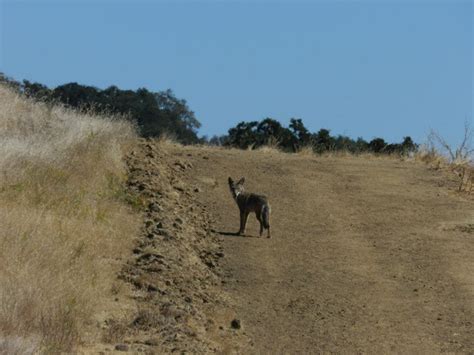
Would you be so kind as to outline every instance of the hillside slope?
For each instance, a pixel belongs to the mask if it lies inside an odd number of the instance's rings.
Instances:
[[[183,177],[185,182],[200,189],[199,199],[216,221],[211,227],[222,241],[224,252],[225,289],[234,303],[234,308],[243,328],[253,341],[249,349],[253,353],[362,352],[424,352],[429,353],[447,351],[468,352],[474,350],[474,259],[474,200],[454,193],[455,184],[438,172],[430,171],[425,165],[391,159],[357,158],[330,158],[272,153],[188,147],[170,147],[170,155],[184,159],[193,166]],[[228,190],[227,176],[235,178],[245,176],[248,190],[268,195],[272,206],[272,239],[258,238],[258,224],[253,215],[249,219],[246,238],[233,235],[238,229],[238,210]]]
[[[127,176],[123,156],[137,139],[134,127],[119,117],[108,117],[92,113],[80,112],[27,99],[0,84],[0,354],[71,353],[79,344],[98,340],[96,326],[101,314],[109,309],[109,296],[122,260],[131,248],[131,237],[139,232],[140,218],[125,201],[124,184]]]
[[[325,352],[406,353],[469,352],[473,350],[474,288],[474,197],[456,193],[457,182],[419,162],[369,157],[326,157],[280,153],[272,150],[254,151],[229,150],[205,147],[184,147],[163,142],[141,141],[128,158],[130,190],[143,210],[143,228],[119,276],[122,283],[114,297],[116,309],[110,309],[103,330],[103,343],[87,347],[85,351],[127,350],[133,352],[160,353],[318,353]],[[239,225],[238,210],[226,184],[229,176],[236,179],[245,176],[248,190],[268,195],[272,208],[272,239],[258,238],[258,222],[250,215],[246,237],[234,235]]]

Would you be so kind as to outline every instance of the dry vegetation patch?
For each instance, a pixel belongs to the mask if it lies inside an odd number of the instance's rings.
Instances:
[[[19,353],[43,351],[50,352],[68,351],[81,341],[103,297],[109,292],[115,271],[112,260],[121,256],[130,246],[130,236],[137,233],[138,219],[125,202],[126,195],[122,186],[127,174],[122,159],[122,152],[135,138],[134,128],[122,120],[78,113],[59,106],[51,106],[26,100],[4,87],[0,87],[0,330],[0,352]]]

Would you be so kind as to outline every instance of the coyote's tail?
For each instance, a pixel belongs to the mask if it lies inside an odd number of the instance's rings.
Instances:
[[[264,204],[263,208],[262,209],[262,219],[263,225],[267,230],[270,226],[270,207],[268,204]]]

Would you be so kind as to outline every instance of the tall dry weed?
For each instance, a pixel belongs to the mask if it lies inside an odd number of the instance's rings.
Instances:
[[[310,144],[303,146],[302,147],[298,149],[297,154],[303,156],[314,156],[315,154],[313,146]]]
[[[122,199],[126,171],[122,160],[123,152],[135,139],[134,127],[122,120],[79,113],[60,106],[52,106],[27,100],[0,85],[0,335],[0,351],[9,353],[22,352],[18,344],[27,344],[29,351],[63,352],[71,350],[80,341],[113,281],[115,269],[112,260],[123,255],[138,227],[138,219]]]
[[[158,137],[157,142],[161,147],[165,149],[168,147],[174,146],[174,147],[178,146],[182,146],[181,142],[180,144],[175,134],[167,132],[164,132]]]

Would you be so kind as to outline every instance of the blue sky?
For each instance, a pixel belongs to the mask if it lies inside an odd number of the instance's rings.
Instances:
[[[273,117],[286,125],[291,117],[301,117],[311,131],[327,127],[333,133],[369,139],[380,136],[390,141],[400,141],[404,135],[411,135],[418,143],[424,140],[430,128],[436,129],[454,144],[461,134],[464,120],[473,121],[473,5],[471,1],[387,1],[184,1],[16,1],[0,0],[1,42],[0,71],[17,79],[26,79],[54,86],[72,81],[104,88],[113,84],[122,88],[160,90],[171,88],[178,97],[186,99],[202,124],[200,134],[223,134],[238,122]]]

